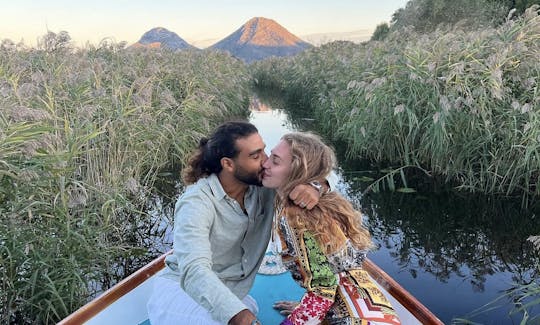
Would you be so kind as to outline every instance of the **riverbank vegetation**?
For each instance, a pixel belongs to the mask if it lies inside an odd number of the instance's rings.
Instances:
[[[426,171],[443,182],[465,191],[511,196],[521,196],[525,203],[540,196],[540,119],[538,113],[540,102],[538,78],[540,74],[540,19],[537,6],[533,6],[521,16],[510,16],[498,27],[486,27],[472,31],[455,27],[420,34],[410,27],[391,32],[381,41],[372,41],[361,44],[346,42],[334,42],[312,49],[292,58],[267,60],[254,65],[255,83],[262,88],[273,88],[282,92],[287,99],[293,114],[302,114],[316,121],[318,131],[335,140],[346,143],[349,156],[369,159],[382,165]],[[305,109],[300,113],[293,111],[298,107]]]
[[[249,77],[245,65],[225,54],[192,51],[174,52],[137,49],[124,49],[124,45],[105,41],[100,45],[77,49],[70,47],[69,35],[49,33],[42,39],[38,48],[30,48],[4,40],[0,48],[0,323],[55,323],[79,307],[89,298],[130,273],[129,262],[142,257],[153,258],[157,253],[148,251],[143,242],[149,240],[143,236],[155,221],[147,210],[147,201],[160,174],[171,166],[180,166],[187,153],[193,149],[201,136],[225,119],[248,116]]]

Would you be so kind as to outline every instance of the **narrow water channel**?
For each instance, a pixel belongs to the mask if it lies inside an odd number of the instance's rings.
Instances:
[[[514,302],[522,298],[524,292],[514,289],[538,277],[539,255],[527,238],[540,233],[540,220],[535,212],[522,212],[519,202],[505,201],[452,192],[407,194],[386,192],[362,195],[365,184],[361,183],[362,173],[371,171],[358,170],[359,163],[343,160],[338,173],[340,177],[340,191],[351,200],[365,216],[374,240],[379,248],[370,254],[370,258],[439,317],[445,324],[460,323],[458,319],[466,319],[477,324],[520,324],[525,312],[518,311]],[[285,112],[255,99],[252,103],[252,112],[250,121],[256,125],[267,145],[267,153],[277,143],[282,135],[290,131],[304,131],[297,125],[307,125],[301,121],[290,121]],[[529,309],[530,317],[540,315],[540,308]],[[540,298],[538,295],[524,299],[523,303]]]

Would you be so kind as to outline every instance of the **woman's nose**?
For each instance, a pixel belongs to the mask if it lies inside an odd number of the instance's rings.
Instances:
[[[267,156],[263,161],[262,165],[264,169],[265,168],[268,168],[268,164],[269,166],[268,162],[269,160]]]

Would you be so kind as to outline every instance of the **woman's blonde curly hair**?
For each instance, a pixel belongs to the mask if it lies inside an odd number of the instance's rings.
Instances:
[[[301,231],[308,231],[314,234],[323,249],[327,253],[335,252],[344,245],[348,238],[357,249],[368,249],[373,247],[369,232],[362,224],[362,215],[354,209],[351,203],[335,191],[322,195],[317,206],[311,210],[301,209],[294,204],[289,197],[289,193],[299,184],[306,184],[312,181],[322,181],[332,170],[336,164],[335,154],[331,148],[322,142],[321,138],[314,134],[305,132],[301,133],[296,132],[284,135],[281,139],[289,144],[292,158],[291,170],[288,178],[279,190],[285,200],[278,203],[283,206],[285,215],[291,225]]]

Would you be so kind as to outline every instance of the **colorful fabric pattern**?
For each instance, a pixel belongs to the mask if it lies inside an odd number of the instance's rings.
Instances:
[[[276,230],[282,257],[285,266],[291,271],[294,280],[307,290],[299,304],[293,311],[281,324],[286,325],[306,325],[317,324],[340,325],[350,325],[401,324],[391,304],[365,271],[361,267],[367,252],[354,248],[348,241],[341,251],[326,255],[321,248],[313,235],[308,232],[300,232],[289,225],[285,216],[281,216]]]

